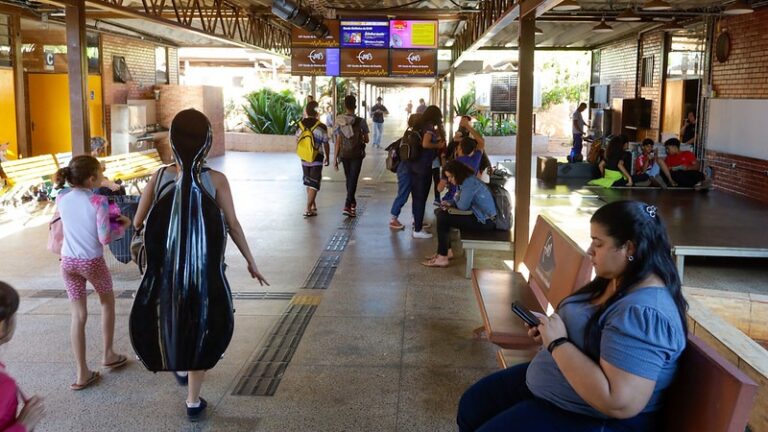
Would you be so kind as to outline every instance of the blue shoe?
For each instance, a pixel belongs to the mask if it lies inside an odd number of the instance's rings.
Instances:
[[[173,372],[175,379],[176,377],[177,383],[181,386],[187,386],[188,384],[188,374],[183,376],[178,374],[177,372]]]
[[[185,405],[187,413],[188,420],[192,422],[196,422],[200,420],[203,416],[205,410],[207,406],[207,402],[200,396],[200,405],[197,407],[191,408]]]

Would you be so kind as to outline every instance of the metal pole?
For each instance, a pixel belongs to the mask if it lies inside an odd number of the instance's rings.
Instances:
[[[24,80],[23,58],[22,47],[21,24],[19,15],[10,15],[10,21],[12,32],[12,39],[14,82],[14,89],[16,118],[17,146],[19,157],[23,156],[27,157],[32,155],[31,139],[28,135],[27,108]]]
[[[514,263],[516,270],[520,272],[528,244],[530,219],[531,166],[533,131],[532,119],[533,101],[535,41],[535,18],[529,15],[520,20],[519,33],[518,94],[517,109],[518,125],[516,149],[515,186],[514,246]]]
[[[67,4],[65,11],[66,17],[67,54],[68,70],[72,155],[86,154],[89,150],[90,132],[88,110],[87,79],[88,73],[86,47],[85,3],[81,0],[74,4]]]
[[[316,76],[312,75],[314,76],[311,76],[311,88],[310,93],[313,98],[313,99],[317,100],[316,95]]]

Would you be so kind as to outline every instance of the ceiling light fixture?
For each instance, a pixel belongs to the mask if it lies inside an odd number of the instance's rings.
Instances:
[[[613,28],[605,22],[605,21],[604,17],[599,24],[593,27],[592,31],[596,33],[606,33],[613,32]]]
[[[746,2],[743,0],[736,0],[735,2],[726,7],[722,14],[727,15],[739,15],[753,13],[754,9]]]
[[[557,5],[553,7],[553,10],[558,11],[570,11],[581,10],[581,5],[574,0],[564,0]]]
[[[650,0],[643,4],[642,9],[648,11],[661,11],[670,10],[672,7],[667,1],[663,0]]]
[[[618,15],[615,19],[622,22],[634,22],[641,21],[643,18],[636,13],[630,8],[627,8]]]

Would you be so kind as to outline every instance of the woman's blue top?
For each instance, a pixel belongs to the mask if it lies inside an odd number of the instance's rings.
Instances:
[[[668,289],[664,287],[647,287],[631,291],[607,308],[599,320],[600,333],[596,332],[591,346],[599,346],[601,359],[624,371],[656,382],[652,396],[642,412],[651,412],[660,409],[663,391],[671,384],[678,364],[678,360],[686,345],[686,337],[677,307]],[[546,349],[541,349],[531,362],[527,371],[526,384],[535,396],[544,399],[565,410],[601,418],[607,417],[592,407],[579,396],[564,377],[551,355]],[[558,309],[558,313],[564,321],[569,338],[583,352],[585,343],[584,331],[588,320],[599,307],[590,303],[588,294],[578,294],[565,299]]]
[[[495,203],[489,187],[475,176],[467,177],[459,187],[459,191],[455,194],[455,204],[458,209],[463,210],[467,210],[471,209],[474,215],[480,223],[485,223],[487,220],[495,217],[497,213]]]

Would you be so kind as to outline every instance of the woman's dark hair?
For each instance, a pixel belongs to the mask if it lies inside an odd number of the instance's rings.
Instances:
[[[463,163],[456,160],[451,161],[447,162],[443,169],[444,172],[450,172],[453,176],[455,180],[457,185],[463,184],[466,179],[475,175],[474,171],[469,167]]]
[[[439,108],[435,105],[431,105],[426,108],[422,114],[421,118],[417,124],[418,127],[422,128],[426,126],[430,125],[434,127],[440,127],[442,124],[442,114]]]
[[[314,101],[311,101],[307,103],[306,110],[306,114],[310,117],[315,117],[318,115],[317,110],[318,106],[319,106],[318,102]]]
[[[628,261],[626,269],[618,281],[616,291],[596,312],[590,319],[585,328],[585,351],[596,362],[599,358],[599,343],[596,347],[592,342],[600,332],[599,321],[604,312],[613,304],[624,296],[638,283],[651,274],[661,278],[665,286],[669,291],[677,307],[682,326],[687,336],[686,312],[688,305],[682,294],[680,279],[671,254],[671,247],[666,228],[656,207],[637,201],[626,200],[609,203],[598,209],[591,218],[591,222],[603,226],[617,248],[631,241],[635,248],[632,261]],[[603,296],[611,281],[598,277],[575,293],[590,293],[590,300]]]
[[[624,150],[624,143],[621,136],[613,136],[610,140],[606,149],[605,159],[620,159]]]
[[[422,114],[418,113],[416,113],[409,116],[408,121],[408,126],[413,128],[414,127],[421,122],[420,121]]]
[[[344,104],[345,108],[351,110],[355,110],[357,105],[356,97],[353,95],[347,95],[344,99]]]
[[[0,281],[0,322],[4,322],[14,315],[18,309],[19,305],[19,296],[16,290],[5,282]]]
[[[55,175],[56,189],[62,189],[66,183],[76,187],[83,186],[88,179],[97,175],[102,168],[100,161],[94,157],[89,155],[80,155],[72,158],[67,166],[58,170]]]

